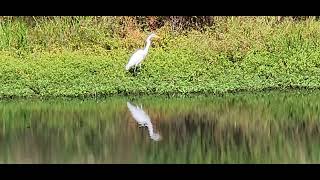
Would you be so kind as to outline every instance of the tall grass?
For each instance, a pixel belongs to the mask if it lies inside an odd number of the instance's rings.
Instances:
[[[319,50],[320,22],[313,18],[307,18],[303,20],[297,20],[286,18],[279,21],[277,17],[212,17],[209,23],[200,23],[201,21],[190,18],[184,21],[174,21],[174,17],[158,17],[160,23],[156,26],[149,22],[150,17],[145,18],[139,17],[44,17],[14,18],[7,17],[1,19],[0,40],[0,60],[1,64],[0,75],[0,96],[80,96],[151,94],[183,94],[198,93],[205,94],[241,91],[259,91],[269,89],[286,89],[299,88],[316,89],[320,87]],[[124,71],[125,64],[134,50],[144,46],[145,40],[150,31],[155,31],[162,39],[154,42],[139,74],[135,76]],[[188,22],[192,24],[187,28],[188,23],[183,22]]]

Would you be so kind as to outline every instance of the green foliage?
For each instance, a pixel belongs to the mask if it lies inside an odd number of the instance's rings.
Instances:
[[[38,96],[45,97],[68,96],[77,96],[132,95],[152,94],[159,95],[172,95],[205,94],[245,91],[261,91],[271,89],[286,89],[299,88],[316,89],[320,87],[320,49],[320,22],[313,19],[308,19],[304,21],[293,21],[287,20],[279,22],[269,17],[245,17],[215,18],[213,26],[204,27],[200,30],[174,31],[169,23],[154,31],[162,38],[158,41],[154,41],[146,60],[142,63],[142,68],[137,75],[125,72],[124,67],[134,50],[144,46],[144,41],[148,33],[140,30],[130,18],[116,17],[54,17],[46,19],[35,18],[35,23],[31,25],[21,20],[2,20],[0,32],[0,81],[2,85],[0,89],[0,97],[23,97]]]

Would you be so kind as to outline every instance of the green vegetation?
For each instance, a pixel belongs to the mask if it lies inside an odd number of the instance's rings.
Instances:
[[[4,137],[0,142],[0,163],[7,163],[320,163],[320,146],[319,140],[320,130],[319,114],[320,106],[320,91],[311,94],[287,93],[263,93],[234,95],[230,94],[224,97],[188,98],[168,98],[142,97],[132,101],[138,105],[142,104],[144,110],[150,116],[156,131],[162,136],[162,140],[157,142],[151,140],[146,129],[138,127],[128,111],[126,98],[112,98],[81,101],[73,99],[69,101],[53,99],[44,101],[38,100],[4,100],[0,102],[0,137]]]
[[[134,50],[143,47],[150,28],[140,23],[133,17],[39,17],[19,18],[1,17],[0,22],[0,97],[81,97],[87,96],[91,97],[115,95],[171,95],[212,94],[242,91],[261,91],[269,89],[320,89],[320,22],[314,18],[308,18],[302,21],[287,19],[280,21],[275,17],[213,17],[213,25],[196,28],[177,29],[168,21],[163,20],[163,25],[158,27],[154,31],[162,38],[158,41],[154,41],[147,58],[143,63],[141,71],[136,75],[126,72],[124,68]]]

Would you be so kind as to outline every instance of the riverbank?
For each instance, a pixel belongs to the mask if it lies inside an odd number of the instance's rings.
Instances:
[[[88,19],[78,20],[78,24],[72,24],[66,25],[64,21],[47,22],[30,27],[21,22],[1,23],[0,38],[0,97],[88,97],[122,95],[169,95],[208,94],[222,94],[228,92],[250,91],[301,89],[320,89],[320,22],[315,20],[278,22],[264,18],[228,18],[215,23],[214,27],[209,27],[204,30],[172,31],[168,24],[154,31],[162,38],[154,42],[140,72],[136,76],[125,71],[125,66],[135,49],[143,47],[148,33],[136,30],[125,30],[127,35],[123,37],[110,33],[114,28],[102,26],[106,24],[90,24]]]

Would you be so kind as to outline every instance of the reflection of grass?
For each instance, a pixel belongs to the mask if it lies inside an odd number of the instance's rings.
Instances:
[[[133,122],[127,110],[125,98],[113,98],[95,101],[68,100],[32,101],[1,101],[0,106],[0,155],[0,162],[6,162],[29,161],[24,158],[27,153],[37,162],[132,162],[163,163],[290,163],[316,163],[320,161],[319,151],[320,147],[318,141],[320,124],[318,116],[319,112],[319,92],[311,93],[280,93],[229,95],[223,97],[191,98],[180,99],[176,98],[165,99],[161,98],[143,97],[132,101],[138,104],[142,104],[143,108],[150,116],[154,123],[156,129],[164,139],[157,143],[150,140],[146,131],[137,127]]]

